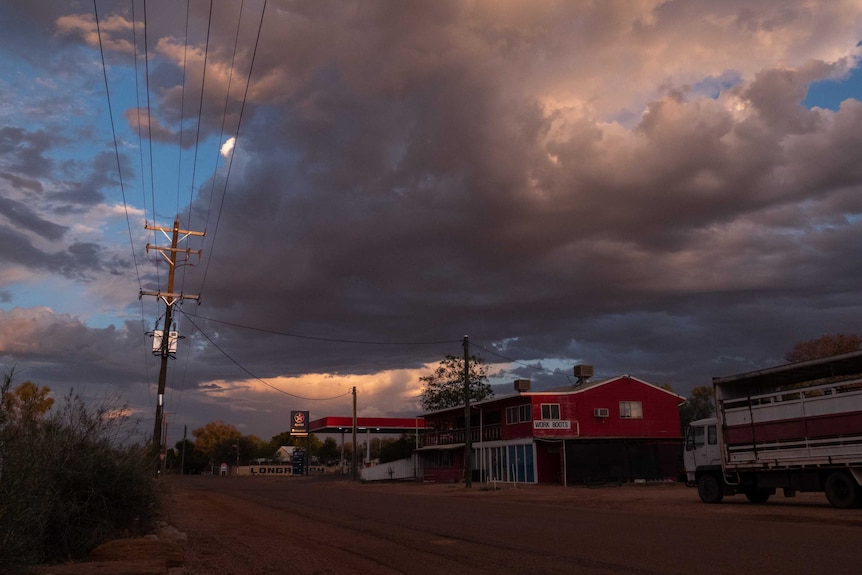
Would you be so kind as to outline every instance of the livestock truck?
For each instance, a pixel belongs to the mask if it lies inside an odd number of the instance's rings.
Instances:
[[[753,503],[763,503],[780,488],[787,498],[799,492],[824,492],[830,504],[838,509],[862,506],[862,356],[862,350],[850,353],[796,363],[725,377],[713,378],[716,412],[714,418],[692,421],[686,433],[684,457],[687,484],[696,488],[703,503],[719,504],[726,495],[742,494]]]

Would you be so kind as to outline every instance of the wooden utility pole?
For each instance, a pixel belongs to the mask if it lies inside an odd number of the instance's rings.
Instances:
[[[352,442],[353,442],[351,471],[352,475],[352,480],[356,481],[358,477],[357,462],[357,391],[355,385],[352,390],[353,398],[353,410],[352,433]]]
[[[171,337],[171,332],[173,305],[185,299],[199,300],[199,296],[174,292],[174,279],[178,252],[186,255],[185,261],[192,254],[200,256],[201,250],[182,249],[177,247],[179,242],[191,236],[204,236],[206,232],[198,232],[179,229],[179,220],[175,219],[172,229],[146,225],[146,229],[161,232],[172,241],[170,247],[154,246],[148,243],[145,248],[148,253],[152,249],[157,251],[168,261],[169,266],[167,292],[141,290],[140,295],[154,296],[162,300],[166,306],[165,318],[160,345],[158,349],[154,349],[153,353],[161,355],[161,361],[158,385],[158,390],[153,440],[153,450],[156,457],[156,469],[159,465],[159,459],[162,455],[162,444],[163,440],[162,425],[168,359],[175,350],[171,345],[176,343]]]
[[[463,339],[464,357],[464,386],[465,408],[465,449],[464,456],[465,460],[464,464],[465,468],[465,487],[472,488],[472,472],[471,459],[472,443],[470,413],[470,388],[469,365],[469,342],[468,337],[466,334]]]

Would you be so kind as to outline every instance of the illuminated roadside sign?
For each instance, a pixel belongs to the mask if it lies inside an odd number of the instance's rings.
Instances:
[[[291,422],[290,435],[302,437],[307,436],[309,432],[309,411],[291,411]]]

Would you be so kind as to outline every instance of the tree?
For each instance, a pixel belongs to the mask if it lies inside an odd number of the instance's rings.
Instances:
[[[215,421],[193,431],[192,433],[195,438],[195,449],[207,456],[211,464],[215,464],[223,462],[235,462],[237,458],[237,452],[234,446],[238,444],[241,434],[237,428],[222,421]]]
[[[239,437],[236,444],[231,444],[238,446],[239,452],[239,460],[241,464],[248,463],[258,458],[265,457],[269,455],[266,448],[267,444],[260,438],[252,434],[253,435],[241,436]]]
[[[327,437],[323,443],[320,452],[320,460],[326,465],[330,465],[340,459],[340,449],[338,444],[335,439],[331,437]]]
[[[167,460],[166,467],[174,472],[186,475],[193,474],[199,474],[209,470],[209,460],[202,452],[196,449],[194,443],[188,439],[178,441],[173,449],[167,450]],[[183,469],[179,469],[182,463]]]
[[[680,420],[681,428],[684,432],[690,422],[710,417],[715,413],[714,388],[711,386],[700,386],[692,389],[691,393],[687,401],[680,406]]]
[[[40,387],[29,381],[25,381],[10,392],[6,394],[4,400],[5,408],[8,414],[10,423],[24,425],[34,422],[42,418],[50,409],[54,403],[54,399],[48,396],[51,390],[47,387]]]
[[[791,351],[786,354],[785,358],[789,363],[793,363],[815,359],[845,353],[856,351],[862,348],[862,338],[854,334],[828,334],[815,339],[802,342],[796,344]]]
[[[464,405],[464,359],[451,355],[446,355],[445,359],[440,362],[432,374],[420,378],[424,386],[421,396],[421,405],[425,411],[432,411]],[[488,382],[487,372],[489,368],[482,357],[474,355],[469,358],[469,386],[471,403],[493,397],[494,393]]]
[[[403,433],[398,439],[390,438],[385,439],[381,442],[380,449],[380,459],[381,463],[400,460],[409,458],[414,453],[416,442],[415,434],[411,433]]]

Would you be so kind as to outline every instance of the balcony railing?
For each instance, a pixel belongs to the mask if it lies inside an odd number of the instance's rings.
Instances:
[[[465,443],[465,429],[456,429],[439,431],[431,430],[427,430],[420,435],[420,447],[439,446],[443,446]],[[499,440],[503,437],[501,432],[502,426],[498,424],[496,425],[486,425],[481,428],[477,427],[471,428],[471,442],[474,443]]]

